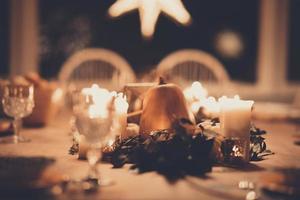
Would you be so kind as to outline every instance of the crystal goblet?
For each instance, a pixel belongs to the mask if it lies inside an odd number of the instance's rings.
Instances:
[[[106,141],[110,139],[112,122],[112,117],[110,113],[109,108],[104,106],[96,106],[93,102],[92,98],[88,96],[81,98],[81,102],[74,106],[73,110],[75,118],[75,123],[76,127],[80,134],[84,136],[85,140],[89,147],[87,153],[87,158],[89,165],[89,171],[87,176],[84,181],[91,183],[97,186],[101,185],[105,185],[105,181],[99,178],[99,172],[97,169],[97,163],[102,155],[101,148],[108,142]],[[101,115],[102,111],[98,109],[107,109],[107,115],[105,116]]]
[[[12,137],[8,137],[0,141],[2,143],[10,143],[29,142],[30,140],[20,135],[20,131],[22,126],[22,118],[23,118],[31,114],[33,110],[34,106],[34,89],[33,85],[23,85],[11,84],[11,83],[4,86],[4,91],[2,100],[3,108],[4,112],[9,116],[14,118],[13,125],[14,130],[14,134]]]

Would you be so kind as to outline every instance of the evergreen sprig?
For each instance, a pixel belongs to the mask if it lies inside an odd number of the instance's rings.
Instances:
[[[118,138],[113,147],[113,151],[105,153],[104,159],[112,163],[114,167],[121,167],[126,163],[133,163],[132,169],[136,169],[141,173],[149,171],[155,171],[166,176],[168,180],[173,180],[188,175],[193,175],[200,176],[211,170],[212,164],[212,159],[210,158],[210,154],[215,139],[206,137],[201,131],[195,135],[188,134],[185,130],[185,125],[190,122],[184,120],[180,120],[176,123],[174,131],[166,130],[153,131],[148,135],[131,137],[121,141]]]

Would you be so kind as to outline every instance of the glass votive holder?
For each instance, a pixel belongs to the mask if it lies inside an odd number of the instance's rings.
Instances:
[[[231,138],[227,138],[222,141],[221,146],[221,152],[223,156],[223,162],[229,164],[235,164],[248,163],[249,161],[249,153],[250,155],[249,148],[250,148],[249,141],[246,139],[244,138],[232,137]]]

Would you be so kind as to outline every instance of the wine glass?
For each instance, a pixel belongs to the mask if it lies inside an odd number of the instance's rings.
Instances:
[[[94,104],[92,97],[86,96],[80,99],[80,103],[74,106],[73,110],[75,118],[75,124],[80,134],[84,136],[85,140],[89,147],[87,153],[87,158],[89,165],[89,171],[87,177],[82,182],[88,182],[92,188],[94,188],[100,185],[106,185],[110,183],[107,180],[99,179],[99,172],[97,169],[97,163],[101,157],[102,153],[101,149],[107,142],[111,137],[112,117],[112,113],[109,109],[108,105],[102,104],[98,105]]]
[[[19,85],[10,83],[4,86],[4,91],[2,100],[3,108],[4,112],[9,116],[14,118],[13,125],[14,130],[14,134],[12,137],[8,137],[0,141],[2,143],[10,143],[29,142],[30,140],[20,135],[20,130],[22,126],[22,118],[27,116],[31,114],[34,106],[34,89],[33,85]]]

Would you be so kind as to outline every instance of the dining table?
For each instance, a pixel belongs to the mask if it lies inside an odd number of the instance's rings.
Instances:
[[[109,163],[99,163],[98,168],[100,173],[101,179],[110,179],[113,183],[108,186],[100,186],[98,190],[93,192],[86,192],[76,189],[68,191],[55,193],[42,198],[38,197],[37,199],[147,199],[208,199],[212,200],[225,199],[245,199],[250,190],[246,189],[240,189],[239,184],[243,181],[248,181],[254,184],[252,190],[256,192],[259,199],[274,199],[260,190],[260,183],[264,173],[271,171],[277,168],[300,168],[300,147],[295,141],[300,140],[300,124],[284,121],[254,121],[256,126],[267,131],[265,137],[267,146],[273,153],[258,161],[251,161],[247,167],[241,167],[213,166],[211,172],[207,173],[203,177],[185,176],[175,181],[171,182],[162,175],[155,172],[138,173],[136,170],[130,170],[130,164],[127,164],[121,168],[115,168]],[[32,140],[26,143],[10,144],[0,144],[0,169],[1,167],[1,159],[16,158],[43,158],[51,160],[50,164],[42,170],[47,170],[58,173],[64,177],[68,177],[73,180],[79,180],[86,176],[88,169],[88,164],[86,160],[80,160],[77,155],[70,155],[69,150],[72,144],[72,135],[70,129],[70,115],[66,114],[61,114],[47,126],[22,129],[22,134]],[[10,198],[30,199],[35,197],[34,195],[26,196],[26,192],[23,196],[15,196]],[[20,170],[17,174],[26,173],[26,171],[22,172],[22,166],[19,166]],[[5,180],[0,179],[1,185],[5,185]],[[11,197],[2,197],[0,192],[0,199],[8,199]],[[30,162],[25,165],[31,169]],[[14,193],[18,193],[17,187]]]

